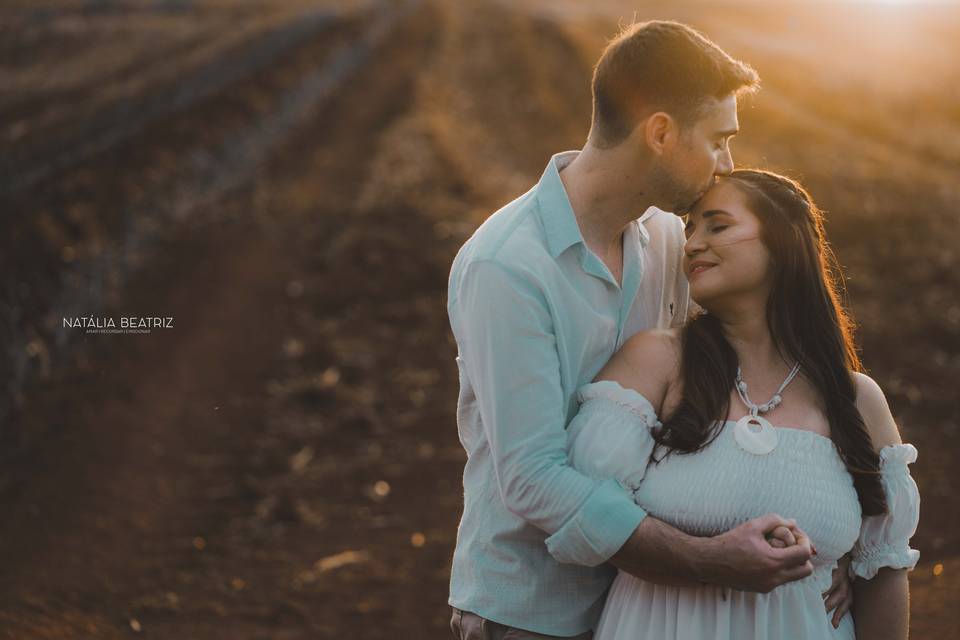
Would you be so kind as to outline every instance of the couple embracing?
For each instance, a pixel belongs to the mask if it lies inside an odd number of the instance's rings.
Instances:
[[[862,370],[852,339],[852,320],[842,304],[840,274],[824,234],[823,216],[807,191],[794,180],[765,170],[734,170],[729,143],[738,130],[737,97],[759,85],[757,74],[693,29],[673,21],[632,24],[609,43],[594,70],[592,126],[583,150],[555,154],[533,188],[489,217],[457,253],[449,279],[448,312],[458,347],[458,430],[465,451],[464,508],[453,559],[450,591],[451,629],[458,640],[573,638],[593,640],[907,638],[909,571],[919,554],[908,546],[919,518],[919,494],[907,466],[917,458],[916,448],[902,442],[882,391]]]

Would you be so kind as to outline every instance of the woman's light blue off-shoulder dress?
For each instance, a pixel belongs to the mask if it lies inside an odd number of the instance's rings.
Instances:
[[[917,450],[910,444],[891,445],[880,450],[882,480],[889,507],[889,514],[863,517],[853,482],[829,437],[798,428],[776,427],[779,443],[771,453],[757,456],[740,448],[733,438],[733,421],[728,421],[715,441],[697,453],[669,456],[656,465],[646,464],[654,443],[649,430],[660,425],[651,403],[640,394],[609,380],[586,384],[579,389],[580,410],[568,427],[568,452],[572,465],[593,478],[616,478],[651,515],[693,535],[717,535],[761,515],[773,512],[795,519],[817,548],[812,576],[779,587],[766,594],[739,591],[717,586],[677,587],[654,584],[620,572],[611,586],[594,640],[636,640],[847,639],[855,638],[853,618],[845,614],[838,629],[832,627],[821,594],[828,589],[838,558],[851,551],[850,574],[870,579],[882,567],[913,569],[920,553],[907,545],[919,522],[919,493],[906,465],[916,460]]]

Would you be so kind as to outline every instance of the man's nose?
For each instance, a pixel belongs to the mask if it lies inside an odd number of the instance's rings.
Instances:
[[[718,163],[716,170],[716,175],[723,176],[729,175],[733,170],[733,164],[732,155],[729,148],[726,148]]]

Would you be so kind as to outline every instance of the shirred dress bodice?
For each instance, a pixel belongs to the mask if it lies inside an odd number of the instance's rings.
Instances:
[[[811,431],[793,427],[777,427],[778,445],[766,455],[755,455],[740,448],[733,437],[733,421],[726,421],[715,441],[694,454],[672,454],[649,466],[647,462],[654,443],[650,430],[661,426],[652,406],[645,397],[610,380],[583,385],[578,391],[581,409],[568,428],[568,451],[572,465],[592,477],[614,477],[650,515],[695,536],[718,535],[749,520],[771,512],[795,519],[817,548],[812,576],[784,585],[767,594],[741,592],[710,585],[686,588],[655,585],[621,572],[613,583],[595,640],[619,638],[854,638],[851,615],[846,615],[838,630],[831,626],[820,594],[828,589],[838,558],[851,551],[851,573],[869,578],[882,566],[913,568],[919,554],[907,544],[918,522],[920,497],[906,465],[916,459],[916,450],[910,443],[885,447],[880,451],[882,480],[890,506],[888,515],[863,517],[854,484],[831,439]]]

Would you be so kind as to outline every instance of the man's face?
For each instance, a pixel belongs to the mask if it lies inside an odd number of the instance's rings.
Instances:
[[[654,187],[664,209],[682,216],[713,185],[717,176],[727,175],[734,169],[729,144],[730,139],[739,131],[736,96],[731,94],[720,100],[709,100],[703,107],[697,120],[684,125],[678,124],[679,130],[677,140],[662,157],[661,162],[654,167]]]

